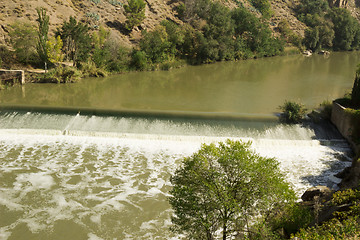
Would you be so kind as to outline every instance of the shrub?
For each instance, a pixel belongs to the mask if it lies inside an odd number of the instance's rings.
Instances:
[[[146,53],[142,51],[134,50],[132,54],[131,67],[135,68],[134,69],[142,71],[147,69],[148,67],[148,61],[146,55]]]
[[[82,75],[84,76],[95,77],[106,77],[108,74],[106,70],[102,68],[98,68],[94,62],[90,61],[89,61],[85,63],[81,63],[80,70],[82,71]]]
[[[80,70],[77,69],[73,67],[64,67],[60,66],[55,68],[48,71],[40,80],[40,82],[53,83],[71,83],[79,81],[82,77],[83,76]]]
[[[351,101],[352,105],[356,108],[360,108],[360,67],[358,67],[358,70],[357,70],[353,86],[351,96]]]
[[[141,23],[145,18],[145,9],[146,3],[142,0],[128,0],[128,4],[124,5],[125,14],[127,19],[126,22],[126,28],[129,30],[131,30],[136,26],[140,25]]]
[[[271,5],[269,1],[267,0],[252,0],[252,5],[261,12],[262,16],[267,19],[271,17],[272,16]]]
[[[312,213],[309,207],[303,205],[298,203],[291,203],[293,204],[288,204],[284,206],[280,206],[276,210],[278,211],[271,211],[269,215],[265,220],[267,224],[270,228],[272,232],[284,238],[289,238],[291,234],[295,233],[302,228],[306,227],[312,222],[313,218]]]
[[[278,107],[283,111],[280,116],[280,121],[286,123],[300,123],[303,118],[305,114],[306,110],[304,106],[302,104],[290,101],[285,101],[285,103],[281,106]]]

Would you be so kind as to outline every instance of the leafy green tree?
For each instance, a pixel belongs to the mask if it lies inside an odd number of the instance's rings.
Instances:
[[[11,46],[15,49],[15,53],[17,60],[25,64],[33,63],[38,61],[38,57],[36,53],[37,46],[36,37],[37,33],[35,28],[32,24],[23,22],[16,22],[10,25],[11,30],[9,32]]]
[[[168,39],[168,35],[166,31],[166,27],[162,26],[163,25],[158,25],[154,30],[150,32],[144,31],[143,33],[143,37],[140,42],[140,47],[142,51],[146,53],[147,58],[153,63],[160,63],[172,57],[173,57],[171,46],[172,45],[169,41]]]
[[[47,55],[49,62],[53,63],[57,63],[62,61],[63,60],[63,56],[62,51],[63,43],[59,35],[55,38],[56,37],[50,37],[50,38],[47,42],[46,48],[47,52]]]
[[[44,8],[37,8],[36,11],[37,11],[38,17],[36,21],[38,22],[38,40],[37,51],[41,62],[45,63],[49,63],[47,52],[48,54],[47,47],[48,36],[49,24],[49,16],[47,16],[46,11]]]
[[[141,23],[145,18],[145,9],[146,3],[142,0],[128,0],[128,4],[124,5],[125,13],[127,19],[126,22],[126,28],[129,30],[131,30],[136,26],[140,25]]]
[[[360,30],[360,25],[356,19],[352,17],[349,11],[345,9],[339,8],[333,8],[329,15],[332,20],[334,27],[335,36],[333,41],[333,45],[336,50],[349,50],[359,45],[359,42],[354,42],[360,40],[357,37],[358,33]]]
[[[71,16],[69,19],[69,23],[65,21],[60,29],[57,29],[56,36],[60,36],[64,44],[63,47],[67,59],[73,61],[75,65],[82,61],[84,62],[88,59],[91,48],[91,38],[89,35],[89,28],[86,24],[78,23],[75,18]]]
[[[214,239],[222,234],[222,239],[229,239],[236,234],[245,233],[254,219],[271,208],[276,204],[294,199],[294,193],[284,179],[284,175],[279,170],[278,163],[275,159],[261,157],[250,148],[251,143],[227,140],[226,142],[217,144],[203,145],[201,149],[190,157],[184,159],[181,167],[170,177],[173,187],[169,201],[174,211],[172,219],[173,225],[172,230],[178,233],[185,234],[188,239]]]

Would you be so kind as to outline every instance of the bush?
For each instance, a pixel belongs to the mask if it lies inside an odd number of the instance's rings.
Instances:
[[[132,55],[131,66],[132,67],[136,70],[138,70],[142,71],[147,69],[148,67],[148,61],[146,55],[146,53],[142,51],[134,50]]]
[[[124,5],[125,13],[127,19],[126,22],[126,28],[129,30],[131,30],[136,26],[140,25],[141,23],[145,18],[145,9],[146,3],[142,0],[128,0],[128,4]]]
[[[357,70],[353,86],[351,96],[351,102],[354,107],[359,109],[360,107],[360,67],[358,67],[358,70]]]
[[[272,16],[271,5],[269,1],[267,0],[252,0],[252,5],[261,12],[262,16],[267,19],[271,17]]]
[[[60,66],[55,68],[48,71],[40,80],[40,82],[47,83],[71,83],[79,81],[82,77],[83,76],[80,70],[77,69],[73,67],[64,67]]]
[[[85,63],[81,63],[80,68],[81,72],[82,70],[82,74],[85,78],[85,76],[94,77],[106,77],[108,74],[106,70],[102,68],[98,68],[93,61],[89,61]]]
[[[279,106],[280,110],[284,111],[282,112],[280,116],[280,121],[286,123],[300,123],[302,120],[305,114],[306,110],[303,105],[295,102],[289,101],[285,101],[285,103],[281,106]]]

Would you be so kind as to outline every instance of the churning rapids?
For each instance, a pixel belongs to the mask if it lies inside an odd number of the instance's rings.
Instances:
[[[124,117],[109,117],[13,111],[0,111],[0,239],[165,239],[178,238],[169,231],[171,210],[167,200],[171,186],[169,179],[183,157],[188,156],[198,150],[202,143],[218,142],[229,138],[253,141],[253,148],[261,155],[277,158],[283,171],[299,195],[310,186],[323,185],[335,188],[340,180],[333,175],[351,164],[349,156],[350,149],[346,142],[328,126],[326,130],[318,126],[286,126],[270,121],[201,120],[187,119]]]

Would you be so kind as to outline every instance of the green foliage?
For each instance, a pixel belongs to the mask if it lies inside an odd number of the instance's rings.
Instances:
[[[333,194],[332,203],[334,205],[340,205],[344,204],[355,203],[360,201],[360,191],[356,189],[345,189],[347,190],[339,191],[338,191]]]
[[[36,21],[38,22],[38,39],[37,52],[42,63],[48,63],[49,61],[47,53],[48,53],[47,46],[48,37],[49,23],[49,16],[46,15],[46,10],[43,8],[37,8],[36,11],[37,11],[38,17]]]
[[[260,11],[263,17],[267,19],[271,17],[272,15],[271,5],[269,1],[270,0],[252,0],[251,2],[254,7]]]
[[[290,25],[287,20],[284,19],[279,22],[278,27],[279,30],[282,35],[282,36],[287,43],[291,43],[292,44],[296,47],[300,49],[302,48],[302,38],[291,30]]]
[[[151,32],[144,31],[143,33],[143,37],[140,42],[140,47],[142,51],[146,53],[146,57],[153,63],[160,63],[167,60],[172,57],[174,56],[172,45],[169,41],[168,39],[168,35],[166,31],[166,27],[162,26],[163,25],[159,25]]]
[[[130,54],[130,50],[122,46],[116,38],[112,37],[106,29],[100,27],[99,32],[94,32],[92,37],[94,46],[92,54],[91,59],[95,64],[97,68],[104,69],[110,72],[118,72],[116,73],[127,71],[129,67],[131,58]]]
[[[170,177],[173,187],[169,201],[174,211],[172,219],[173,225],[172,230],[178,233],[186,234],[188,239],[214,239],[221,234],[224,240],[240,233],[245,233],[254,219],[273,207],[276,203],[280,204],[294,199],[294,192],[290,189],[278,167],[278,163],[275,159],[262,157],[251,150],[249,143],[227,140],[226,142],[217,144],[203,145],[201,149],[190,157],[184,159],[181,167]]]
[[[121,6],[124,5],[120,2],[116,0],[108,0],[109,3],[114,6]]]
[[[360,109],[360,66],[359,66],[357,71],[356,74],[352,90],[351,96],[351,100],[352,104],[355,108]]]
[[[82,77],[83,76],[80,70],[77,69],[73,67],[65,67],[59,66],[55,68],[50,70],[46,73],[44,75],[40,81],[42,82],[53,83],[70,83],[79,81]]]
[[[54,64],[62,61],[63,60],[63,56],[62,51],[63,43],[60,37],[60,36],[55,37],[51,37],[47,42],[46,49],[49,62],[54,63]]]
[[[349,11],[345,9],[339,8],[334,8],[330,13],[330,17],[334,25],[334,29],[335,35],[333,43],[335,50],[350,50],[356,48],[358,48],[360,43],[357,35],[358,35],[360,30],[360,26],[357,20],[353,17],[351,15]]]
[[[140,25],[141,23],[145,18],[145,9],[146,3],[142,0],[128,0],[128,4],[124,5],[125,14],[127,19],[126,22],[126,28],[129,30],[131,30],[136,26]]]
[[[147,69],[148,67],[148,61],[145,52],[141,51],[134,50],[132,54],[131,65],[135,70],[139,70],[142,71]]]
[[[335,50],[347,50],[358,49],[360,46],[360,25],[357,20],[353,17],[347,9],[341,8],[337,8],[329,9],[327,1],[321,0],[302,0],[297,10],[299,20],[303,21],[309,28],[305,33],[305,38],[304,43],[306,46],[314,51],[324,48],[332,48]]]
[[[265,220],[267,226],[272,234],[276,235],[281,238],[289,238],[291,234],[295,233],[302,228],[309,225],[313,221],[313,217],[310,208],[299,203],[290,203],[292,204],[287,204],[283,206],[279,206],[275,211],[271,211]]]
[[[103,68],[98,68],[94,62],[90,61],[89,61],[85,63],[81,63],[80,70],[82,71],[82,75],[85,77],[105,77],[108,75],[107,71]]]
[[[33,63],[38,61],[38,57],[36,53],[37,42],[36,41],[36,36],[37,34],[34,26],[29,23],[21,22],[16,22],[10,25],[11,29],[9,32],[10,40],[12,46],[15,50],[15,54],[18,61],[25,64]]]
[[[302,104],[290,101],[285,101],[285,103],[283,105],[279,106],[280,110],[282,110],[283,111],[280,117],[280,121],[286,123],[300,123],[303,118],[305,114],[306,110],[304,106]]]
[[[312,28],[306,29],[305,33],[304,44],[308,49],[310,49],[315,52],[315,51],[320,50],[324,48],[328,49],[332,47],[334,36],[334,31],[332,27],[333,27],[331,22],[325,22],[321,24],[323,25],[316,26]]]
[[[320,226],[313,227],[306,229],[302,229],[297,233],[292,236],[300,239],[315,240],[322,240],[335,239],[339,240],[356,239],[352,237],[359,236],[360,228],[360,222],[358,217],[350,217],[345,220],[341,221],[337,219],[333,219],[327,222]]]
[[[301,1],[297,8],[297,13],[301,15],[308,14],[314,15],[315,14],[322,14],[328,11],[329,10],[329,6],[327,1],[323,0],[301,0]]]
[[[91,48],[91,38],[89,35],[89,28],[86,24],[78,23],[74,17],[70,17],[68,22],[64,21],[62,27],[59,29],[57,29],[56,36],[60,36],[64,44],[63,49],[65,53],[66,59],[73,61],[74,65],[79,64],[82,60],[83,62],[87,61]]]

